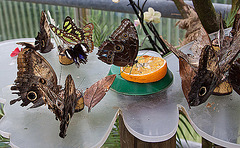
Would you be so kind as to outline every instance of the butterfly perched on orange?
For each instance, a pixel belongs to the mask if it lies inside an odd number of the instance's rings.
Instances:
[[[136,63],[136,59],[138,52],[139,45],[139,41],[137,31],[133,23],[128,19],[123,19],[120,26],[115,30],[109,38],[101,44],[97,53],[99,59],[105,63],[110,64],[114,64],[114,65],[123,67],[128,65],[132,66]]]

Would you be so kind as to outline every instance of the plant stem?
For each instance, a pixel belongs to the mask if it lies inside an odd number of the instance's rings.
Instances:
[[[159,47],[156,43],[156,41],[155,39],[155,42],[149,34],[144,24],[144,22],[143,17],[144,19],[143,10],[145,3],[146,5],[147,0],[144,1],[142,8],[140,8],[139,4],[139,0],[138,1],[138,5],[136,5],[136,4],[133,0],[129,0],[130,4],[132,7],[140,22],[142,26],[144,32],[152,46],[154,50],[160,52],[162,56],[169,52],[168,48],[166,46],[162,40],[161,39],[156,29],[152,23],[147,23],[147,25],[151,32],[154,34],[156,40],[157,39],[160,43],[164,49],[164,50]],[[140,11],[140,15],[139,17],[138,10]]]
[[[160,37],[160,36],[157,31],[155,27],[152,23],[152,22],[148,23],[147,24],[149,28],[153,33],[155,37],[160,43],[162,46],[164,50],[164,55],[168,53],[169,51],[169,50],[163,41]]]
[[[143,13],[142,8],[141,10],[138,6],[139,12],[140,10],[141,17],[139,16],[137,10],[135,6],[136,6],[135,2],[133,0],[129,0],[130,4],[132,7],[140,22],[142,26],[144,32],[148,38],[150,42],[152,45],[153,49],[157,51],[157,49],[155,47],[155,43],[149,34],[143,22]],[[162,53],[162,50],[161,51]]]

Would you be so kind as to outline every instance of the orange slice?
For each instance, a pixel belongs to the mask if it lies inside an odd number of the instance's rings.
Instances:
[[[126,80],[139,83],[148,83],[155,82],[160,80],[166,75],[167,71],[167,64],[166,60],[160,57],[156,57],[145,55],[144,56],[138,57],[138,63],[131,67],[121,67],[120,69],[122,78],[123,78]]]

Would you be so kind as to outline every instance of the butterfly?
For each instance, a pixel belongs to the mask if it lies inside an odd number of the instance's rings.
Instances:
[[[69,46],[67,46],[67,47],[63,49],[63,48],[60,49],[59,58],[60,56],[62,57],[66,57],[74,62],[75,62],[75,63],[79,69],[80,63],[85,64],[87,63],[87,56],[88,56],[84,50],[81,43],[78,44],[73,47]]]
[[[66,44],[75,45],[81,43],[86,47],[87,51],[88,52],[92,52],[92,51],[94,48],[94,44],[92,38],[92,37],[94,26],[92,23],[89,23],[83,27],[83,29],[77,27],[73,21],[72,21],[71,17],[67,16],[64,21],[63,25],[63,29],[60,29],[55,26],[52,24],[50,24],[50,26],[53,32]]]
[[[62,45],[58,45],[59,52],[60,62],[61,63],[65,65],[68,64],[72,64],[70,63],[75,62],[78,68],[81,64],[79,63],[86,64],[87,60],[87,54],[85,54],[93,51],[94,45],[92,39],[92,35],[94,27],[92,23],[90,23],[83,27],[83,29],[77,27],[73,22],[71,18],[72,17],[67,16],[64,21],[63,25],[63,29],[58,28],[52,24],[50,24],[51,29],[63,42],[66,46]],[[66,57],[72,61],[70,61],[65,59],[65,56]],[[86,49],[87,51],[83,50]],[[65,60],[63,61],[64,58]]]
[[[105,63],[110,64],[114,64],[114,65],[123,67],[129,65],[129,66],[133,66],[136,62],[136,58],[138,53],[139,44],[138,35],[135,27],[133,23],[128,19],[123,19],[120,26],[113,32],[109,38],[101,44],[97,53],[99,59]]]
[[[94,48],[94,44],[92,38],[93,31],[94,27],[95,26],[91,23],[86,24],[82,29],[77,27],[76,24],[75,24],[70,16],[67,16],[64,21],[63,26],[63,30],[69,33],[71,33],[77,35],[87,46],[88,51],[91,52],[92,52]]]
[[[50,29],[47,19],[46,13],[43,11],[41,12],[40,27],[40,31],[38,33],[37,37],[35,38],[35,42],[34,44],[26,42],[22,42],[16,43],[24,46],[26,46],[35,50],[40,50],[41,53],[46,53],[51,51],[52,48],[53,50],[53,45],[51,41]]]
[[[71,119],[74,113],[81,111],[84,107],[84,105],[88,106],[88,112],[103,98],[113,82],[116,76],[117,75],[110,75],[103,78],[94,84],[83,93],[75,88],[75,85],[71,75],[68,75],[65,81],[65,86],[62,90],[62,86],[57,84],[57,77],[54,70],[45,58],[41,56],[38,52],[30,48],[24,48],[19,54],[17,59],[18,69],[17,77],[14,84],[10,89],[14,91],[13,94],[18,94],[19,98],[10,101],[10,106],[18,101],[22,101],[21,106],[26,106],[31,103],[34,104],[29,108],[35,108],[47,103],[49,109],[55,114],[57,119],[60,120],[60,132],[59,136],[63,138],[66,136],[66,130]]]
[[[233,62],[237,56],[240,51],[238,45],[240,42],[240,35],[238,31],[231,40],[229,37],[223,35],[223,29],[222,26],[219,32],[218,42],[219,50],[215,50],[209,37],[205,30],[201,28],[201,34],[197,40],[191,48],[193,55],[188,55],[179,50],[176,49],[171,45],[165,41],[165,42],[169,47],[170,49],[179,59],[180,74],[182,82],[182,86],[183,92],[188,102],[189,106],[196,106],[201,104],[205,102],[214,91],[218,91],[218,89],[215,90],[216,87],[220,87],[219,85],[226,81],[229,77],[228,74],[231,66],[233,66]],[[224,84],[226,88],[229,86]],[[236,88],[233,89],[237,92]]]

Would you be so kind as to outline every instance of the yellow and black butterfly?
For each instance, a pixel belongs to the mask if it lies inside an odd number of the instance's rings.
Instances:
[[[94,44],[92,38],[92,37],[94,26],[92,23],[89,23],[82,28],[82,29],[77,27],[73,21],[72,21],[71,17],[67,16],[64,21],[63,28],[63,30],[69,33],[71,33],[77,35],[88,47],[91,53],[94,47]]]
[[[92,52],[94,46],[92,38],[93,28],[94,30],[94,25],[91,23],[88,24],[81,29],[82,28],[78,28],[72,20],[71,17],[67,16],[64,21],[63,25],[63,29],[60,29],[55,26],[51,24],[50,25],[51,28],[54,33],[66,44],[75,45],[80,43],[86,47],[87,51],[88,52]]]

